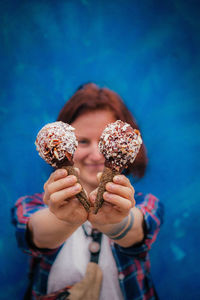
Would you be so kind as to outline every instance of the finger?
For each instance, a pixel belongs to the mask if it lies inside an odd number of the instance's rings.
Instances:
[[[125,186],[124,186],[109,182],[109,183],[106,184],[106,191],[110,192],[111,193],[115,194],[132,201],[134,198],[134,193],[132,189],[128,186],[129,187]]]
[[[76,167],[73,169],[75,169],[78,175],[79,177],[80,175],[80,169]]]
[[[122,175],[118,175],[114,176],[113,181],[115,183],[126,186],[129,185],[130,185],[130,183],[129,179],[125,176],[121,174]]]
[[[61,169],[57,169],[56,171],[52,173],[52,178],[50,178],[54,181],[55,181],[67,176],[68,175],[68,171],[66,169],[62,168]]]
[[[102,174],[102,172],[98,172],[97,174],[97,178],[98,182],[100,182]]]
[[[131,187],[131,188],[133,191],[134,193],[135,191],[131,183],[130,182],[130,181],[126,176],[122,175],[116,175],[115,177],[114,175],[113,181],[114,183],[129,187]]]
[[[60,179],[67,176],[68,174],[67,170],[65,169],[58,169],[52,173],[51,174],[49,178],[45,183],[44,186],[44,190],[46,187],[48,183],[49,185],[49,183]]]
[[[54,193],[50,196],[50,204],[53,205],[61,205],[63,201],[65,201],[71,198],[76,196],[81,190],[82,188],[80,184],[78,183],[76,183],[76,184],[72,186]]]
[[[104,200],[118,207],[118,209],[122,210],[126,210],[129,211],[132,207],[132,202],[129,200],[119,196],[120,195],[113,194],[106,192],[104,192],[103,196]]]
[[[44,192],[43,201],[47,206],[49,201],[49,196],[48,198],[47,193],[45,193]]]
[[[67,174],[68,174],[67,170],[63,169],[58,169],[52,173],[49,178],[45,183],[43,187],[45,192],[44,195],[43,199],[44,203],[48,205],[50,194],[54,192],[59,189],[56,187],[59,183],[59,180],[62,178],[66,178]],[[58,183],[55,186],[55,190],[53,183]]]
[[[90,199],[91,204],[94,204],[95,200],[96,200],[98,188],[95,189],[95,190],[91,192],[89,196],[89,201]]]
[[[77,181],[77,177],[73,175],[69,175],[69,176],[62,178],[58,180],[54,181],[50,183],[49,184],[46,188],[47,188],[49,194],[52,194],[60,190],[73,186]]]

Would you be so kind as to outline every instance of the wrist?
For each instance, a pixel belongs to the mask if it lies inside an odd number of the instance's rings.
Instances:
[[[116,224],[112,224],[101,226],[101,227],[100,231],[104,233],[106,235],[111,239],[115,240],[119,240],[125,237],[132,228],[134,220],[134,217],[132,209],[127,217],[126,217],[120,222]]]

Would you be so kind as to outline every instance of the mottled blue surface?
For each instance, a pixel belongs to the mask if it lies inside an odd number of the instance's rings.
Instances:
[[[199,121],[200,111],[199,99],[200,89],[200,1],[175,0],[171,1],[146,0],[128,1],[116,0],[106,1],[100,0],[64,1],[0,1],[0,114],[1,172],[0,189],[1,193],[0,228],[0,253],[1,257],[0,280],[0,299],[21,299],[26,285],[27,257],[18,250],[14,236],[14,229],[10,222],[10,208],[19,196],[41,191],[50,169],[39,157],[35,150],[34,143],[37,132],[47,122],[54,121],[65,100],[72,94],[78,85],[91,80],[115,90],[122,96],[135,115],[142,130],[144,140],[148,148],[149,166],[147,175],[141,182],[136,184],[136,188],[156,194],[165,203],[166,213],[164,226],[151,252],[153,277],[161,300],[200,299],[199,282],[200,275],[199,264],[199,246],[198,242],[200,225],[199,210],[200,206],[199,197],[200,171],[199,153],[200,147],[200,125]]]

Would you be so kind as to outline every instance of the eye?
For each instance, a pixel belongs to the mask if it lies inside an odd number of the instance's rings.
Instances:
[[[83,145],[84,146],[89,145],[89,143],[90,143],[88,139],[84,138],[80,138],[79,140],[78,138],[78,143],[79,145]]]

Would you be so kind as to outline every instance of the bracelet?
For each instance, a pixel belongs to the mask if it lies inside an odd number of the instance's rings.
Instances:
[[[127,227],[129,223],[129,215],[123,219],[120,223],[116,224],[115,225],[113,229],[106,234],[108,236],[111,238],[112,238],[121,234]]]
[[[112,235],[108,235],[108,237],[114,240],[118,240],[121,239],[126,236],[127,233],[129,232],[133,225],[134,217],[132,210],[131,210],[126,224],[123,228],[118,234]]]

